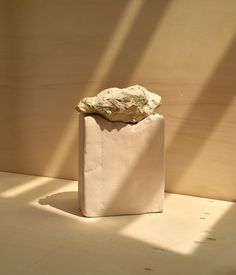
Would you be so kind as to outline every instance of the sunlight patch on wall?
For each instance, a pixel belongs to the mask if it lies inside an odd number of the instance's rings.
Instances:
[[[107,74],[112,66],[115,59],[123,45],[125,39],[130,29],[133,25],[133,23],[143,4],[145,0],[132,0],[128,2],[127,7],[124,12],[120,20],[120,22],[114,31],[108,43],[100,62],[98,64],[95,69],[93,74],[90,79],[90,81],[85,89],[83,93],[88,95],[88,92],[94,91],[98,92],[99,85],[105,78]],[[75,127],[75,123],[74,114],[68,122],[68,125],[65,130],[64,134],[61,138],[58,144],[54,154],[51,159],[48,163],[47,169],[44,171],[45,175],[51,175],[56,176],[58,172],[61,168],[71,146],[77,135],[78,128]],[[99,79],[99,82],[97,81],[94,82],[93,79]]]
[[[119,21],[118,25],[113,32],[102,55],[101,60],[96,67],[93,74],[90,79],[91,80],[89,84],[86,89],[87,92],[92,91],[99,92],[99,86],[101,82],[105,79],[113,65],[116,58],[122,49],[124,45],[125,40],[130,31],[133,26],[134,22],[142,7],[145,1],[146,0],[132,0],[127,2],[127,6],[122,15]],[[92,81],[94,80],[100,80],[98,81]]]

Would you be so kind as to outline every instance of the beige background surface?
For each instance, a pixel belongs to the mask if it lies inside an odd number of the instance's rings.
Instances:
[[[166,173],[167,191],[226,199],[236,199],[235,165],[236,161],[236,101],[235,96],[236,80],[235,76],[236,64],[236,0],[203,0],[197,1],[183,0],[141,0],[60,1],[32,1],[28,0],[16,1],[0,0],[0,170],[73,179],[77,179],[77,114],[74,107],[82,97],[96,94],[101,89],[113,86],[124,87],[137,83],[163,96],[163,104],[159,111],[166,117]]]

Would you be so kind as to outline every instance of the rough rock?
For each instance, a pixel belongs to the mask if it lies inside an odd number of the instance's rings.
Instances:
[[[161,103],[161,98],[160,96],[149,91],[145,88],[139,85],[135,85],[127,88],[122,89],[116,88],[111,88],[104,90],[94,97],[87,97],[81,100],[76,108],[76,110],[82,113],[89,114],[98,114],[111,121],[119,121],[129,123],[136,123],[151,115],[156,113],[157,109]]]

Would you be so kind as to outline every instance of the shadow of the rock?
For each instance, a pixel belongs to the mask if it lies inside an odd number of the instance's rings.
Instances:
[[[63,192],[50,195],[45,197],[38,200],[38,203],[41,205],[48,205],[55,208],[71,214],[79,216],[83,216],[79,209],[78,202],[78,192],[74,191],[69,191],[71,192]]]

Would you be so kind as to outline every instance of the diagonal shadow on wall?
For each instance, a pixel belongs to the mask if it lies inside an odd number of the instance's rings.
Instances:
[[[16,1],[1,1],[3,26],[2,35],[3,42],[1,45],[3,72],[1,76],[2,118],[4,136],[1,136],[2,151],[7,157],[1,161],[1,170],[7,171],[43,174],[49,164],[50,160],[56,150],[60,150],[57,145],[62,137],[73,112],[76,104],[83,95],[94,69],[99,61],[113,32],[127,6],[127,1],[101,1],[95,10],[93,1],[71,1],[70,5],[64,5],[55,1],[48,2]],[[62,156],[66,159],[61,164],[69,173],[74,173],[68,166],[72,161],[68,158],[74,157],[73,162],[76,163],[75,140],[72,144],[65,144],[64,146],[72,147],[68,151],[69,156]],[[58,176],[63,174],[58,166]],[[39,167],[36,173],[34,167]],[[76,122],[73,127],[77,128]]]
[[[63,137],[68,131],[67,127],[75,105],[85,94],[90,96],[93,91],[87,89],[96,68],[103,57],[114,31],[118,25],[127,7],[133,1],[102,1],[95,9],[93,2],[74,1],[72,6],[64,7],[58,6],[55,11],[55,2],[39,4],[35,2],[25,1],[24,5],[17,2],[2,1],[2,17],[4,29],[3,38],[3,62],[6,66],[4,79],[2,81],[6,84],[3,91],[4,95],[2,103],[10,107],[5,112],[3,122],[9,121],[8,125],[4,127],[5,137],[1,143],[9,153],[1,165],[3,171],[9,171],[9,167],[14,167],[14,172],[24,172],[44,175],[48,167],[53,166],[56,157],[61,158],[55,173],[48,171],[48,176],[69,177],[77,170],[76,161],[78,152],[74,150],[77,145],[77,131],[71,131],[71,136],[63,143]],[[101,81],[99,90],[110,85],[125,85],[142,56],[170,1],[163,1],[143,0],[130,29],[107,75]],[[64,154],[57,157],[55,152],[62,151],[62,147],[68,147]],[[73,120],[74,127],[77,128],[75,114]],[[60,171],[63,166],[66,174]],[[14,142],[9,143],[14,136]],[[38,167],[36,173],[34,167]]]
[[[193,102],[190,109],[182,120],[176,132],[172,138],[166,150],[167,169],[166,178],[168,186],[167,191],[171,189],[171,192],[186,193],[186,187],[178,186],[185,174],[191,166],[193,162],[198,155],[205,144],[211,137],[229,108],[234,103],[236,92],[236,79],[233,74],[236,69],[236,38],[234,38],[228,49],[219,63],[217,67],[208,81],[197,97]],[[235,122],[233,120],[231,126],[229,123],[228,133],[229,131],[233,136],[236,132],[231,130]],[[204,196],[204,192],[195,190],[196,195]],[[206,181],[210,181],[211,177],[210,173],[207,173]],[[208,195],[217,198],[217,195],[213,192]],[[230,197],[236,199],[236,193]],[[222,188],[228,188],[223,185],[227,183],[223,182]],[[224,199],[223,194],[218,198]],[[225,199],[229,199],[229,196],[225,195]],[[228,166],[232,165],[230,162]]]

